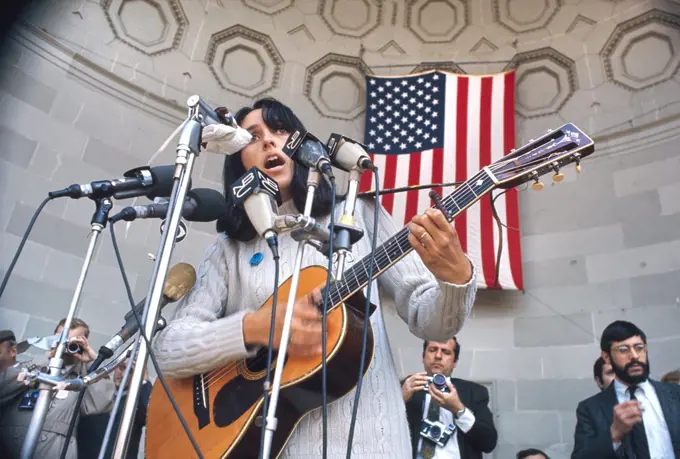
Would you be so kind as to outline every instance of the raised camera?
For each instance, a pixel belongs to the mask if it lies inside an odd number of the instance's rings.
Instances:
[[[438,421],[432,421],[425,419],[421,421],[420,432],[420,436],[435,442],[439,447],[444,447],[454,432],[456,428],[454,424],[450,424],[446,426],[442,423]]]
[[[84,352],[83,351],[80,345],[76,342],[71,341],[66,344],[65,351],[68,354],[81,354]]]
[[[441,392],[444,393],[449,393],[448,387],[446,383],[447,378],[441,374],[435,374],[432,376],[427,378],[429,382],[425,385],[423,390],[428,391],[429,389],[429,385],[431,384]]]

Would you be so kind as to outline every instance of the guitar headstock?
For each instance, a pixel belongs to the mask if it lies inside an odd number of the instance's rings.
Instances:
[[[542,189],[542,184],[537,180],[540,176],[553,172],[553,181],[558,182],[564,178],[559,169],[571,163],[576,163],[577,172],[580,172],[580,160],[594,152],[594,141],[571,122],[557,129],[549,131],[538,139],[532,140],[526,145],[513,151],[502,159],[489,166],[489,169],[499,182],[497,186],[501,188],[512,188],[529,181],[534,180],[534,189]]]

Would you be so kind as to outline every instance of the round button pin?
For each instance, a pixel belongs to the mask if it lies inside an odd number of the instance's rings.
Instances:
[[[251,266],[255,266],[260,264],[264,258],[263,253],[259,252],[258,252],[251,257],[250,262]]]

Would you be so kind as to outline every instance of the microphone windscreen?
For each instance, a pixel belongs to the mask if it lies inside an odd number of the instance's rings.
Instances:
[[[153,184],[150,191],[145,196],[152,200],[159,197],[166,197],[171,196],[176,165],[170,165],[158,166],[151,168],[151,172],[153,180]],[[191,189],[192,183],[190,177],[189,182],[189,189]]]
[[[169,270],[164,284],[163,295],[172,302],[178,301],[183,296],[192,288],[196,280],[196,272],[192,265],[185,263],[178,263]]]
[[[221,217],[224,213],[226,208],[226,202],[224,197],[221,192],[213,189],[203,188],[191,190],[186,195],[196,201],[197,205],[190,217],[185,218],[190,221],[209,222],[214,221]]]

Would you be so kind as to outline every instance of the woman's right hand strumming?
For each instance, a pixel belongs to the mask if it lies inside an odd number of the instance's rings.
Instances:
[[[294,308],[290,331],[290,337],[287,351],[287,355],[301,357],[321,354],[321,314],[315,304],[320,304],[322,300],[320,289],[317,288],[304,297],[296,301]],[[271,304],[267,304],[256,311],[245,314],[243,321],[244,342],[248,345],[268,346],[271,322]],[[276,318],[273,345],[275,349],[279,349],[286,310],[286,304],[279,301],[276,310]]]

